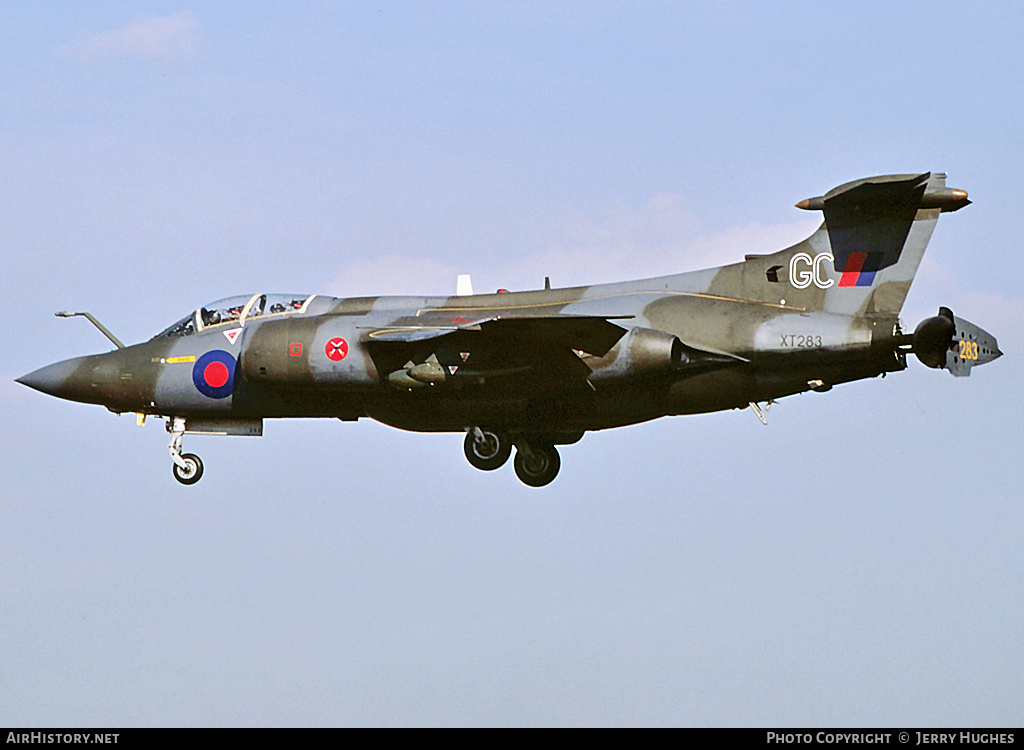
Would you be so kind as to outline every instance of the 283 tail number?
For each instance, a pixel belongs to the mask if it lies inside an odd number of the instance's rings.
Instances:
[[[959,340],[959,355],[962,360],[978,360],[979,356],[978,342],[963,340]]]

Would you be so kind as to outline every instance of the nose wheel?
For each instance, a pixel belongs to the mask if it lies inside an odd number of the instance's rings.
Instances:
[[[173,464],[172,469],[175,478],[181,483],[185,485],[192,485],[199,481],[203,474],[204,468],[202,461],[197,455],[190,453],[179,455],[182,462],[181,466],[177,463]]]
[[[181,453],[183,435],[185,431],[185,420],[181,418],[175,418],[167,422],[167,427],[172,436],[168,448],[173,463],[172,469],[175,479],[183,485],[192,485],[200,480],[204,471],[204,467],[200,458],[194,453]]]

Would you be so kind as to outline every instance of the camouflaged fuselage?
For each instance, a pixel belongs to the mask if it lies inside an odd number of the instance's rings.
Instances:
[[[507,429],[570,433],[629,424],[667,415],[719,411],[809,390],[813,381],[835,384],[903,368],[904,362],[891,347],[897,319],[894,314],[848,316],[820,310],[823,290],[766,281],[765,270],[796,248],[782,254],[710,270],[638,281],[560,289],[454,297],[315,298],[305,313],[215,325],[189,336],[163,338],[63,363],[68,398],[104,405],[117,412],[230,418],[301,417],[373,418],[399,428],[428,431],[461,431],[473,424],[500,424]],[[500,342],[480,341],[486,347],[520,348],[509,357],[515,362],[543,359],[527,373],[452,375],[447,382],[412,391],[390,388],[379,365],[388,363],[387,352],[372,357],[375,336],[390,330],[453,330],[446,336],[463,338],[457,347],[468,352],[464,367],[473,366],[478,330],[457,328],[473,321],[547,318],[555,316],[607,317],[626,331],[638,328],[668,333],[697,351],[729,355],[707,368],[679,368],[628,375],[594,387],[559,360],[545,372],[547,350],[513,334]],[[196,363],[211,350],[233,355],[232,390],[227,396],[205,393],[197,386]],[[597,373],[617,360],[626,342],[618,341],[600,358],[578,348],[571,356]],[[429,356],[437,339],[420,344],[406,341],[390,359],[394,367]],[[350,349],[340,362],[328,358],[326,344],[337,337],[347,341]],[[224,334],[241,330],[232,342]]]
[[[806,240],[778,252],[747,255],[742,262],[711,269],[635,281],[560,289],[436,297],[392,296],[348,298],[267,294],[228,299],[199,309],[148,342],[54,364],[18,379],[24,384],[62,398],[103,405],[114,411],[168,416],[177,477],[188,484],[203,473],[198,457],[180,454],[180,435],[192,430],[259,435],[264,418],[302,417],[369,418],[400,428],[419,431],[468,431],[466,455],[477,468],[495,469],[508,458],[508,443],[516,445],[519,477],[536,487],[551,481],[559,466],[552,445],[574,442],[586,432],[673,415],[703,413],[750,406],[763,419],[758,403],[903,369],[912,350],[923,363],[961,375],[1001,355],[994,337],[944,308],[908,335],[897,318],[938,218],[968,204],[966,192],[945,188],[945,174],[874,177],[847,183],[797,206],[824,212],[824,224]]]

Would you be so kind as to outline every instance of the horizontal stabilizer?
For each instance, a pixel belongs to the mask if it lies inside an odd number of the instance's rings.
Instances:
[[[945,212],[955,211],[970,204],[966,191],[947,188],[944,183],[945,175],[941,174],[924,173],[919,175],[890,175],[863,179],[841,185],[822,196],[806,199],[795,205],[803,210],[824,210],[837,224],[843,221],[860,223],[865,216],[904,213],[908,208],[912,211],[929,208],[938,208]]]

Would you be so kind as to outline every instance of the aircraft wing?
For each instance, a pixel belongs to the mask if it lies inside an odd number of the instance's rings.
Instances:
[[[387,374],[388,380],[399,387],[415,387],[415,383],[439,383],[457,380],[478,385],[523,380],[535,385],[558,388],[583,384],[591,371],[578,352],[603,357],[627,331],[611,321],[621,316],[558,315],[554,316],[509,317],[494,316],[470,321],[451,326],[399,325],[369,331],[364,340],[379,370]]]
[[[368,341],[418,343],[451,336],[458,333],[467,334],[478,333],[481,338],[502,338],[510,342],[527,342],[536,345],[580,350],[596,356],[604,356],[625,333],[626,329],[610,321],[617,319],[631,318],[633,316],[606,316],[560,315],[556,316],[521,317],[508,317],[494,316],[447,327],[427,326],[399,326],[373,330],[367,336]]]

